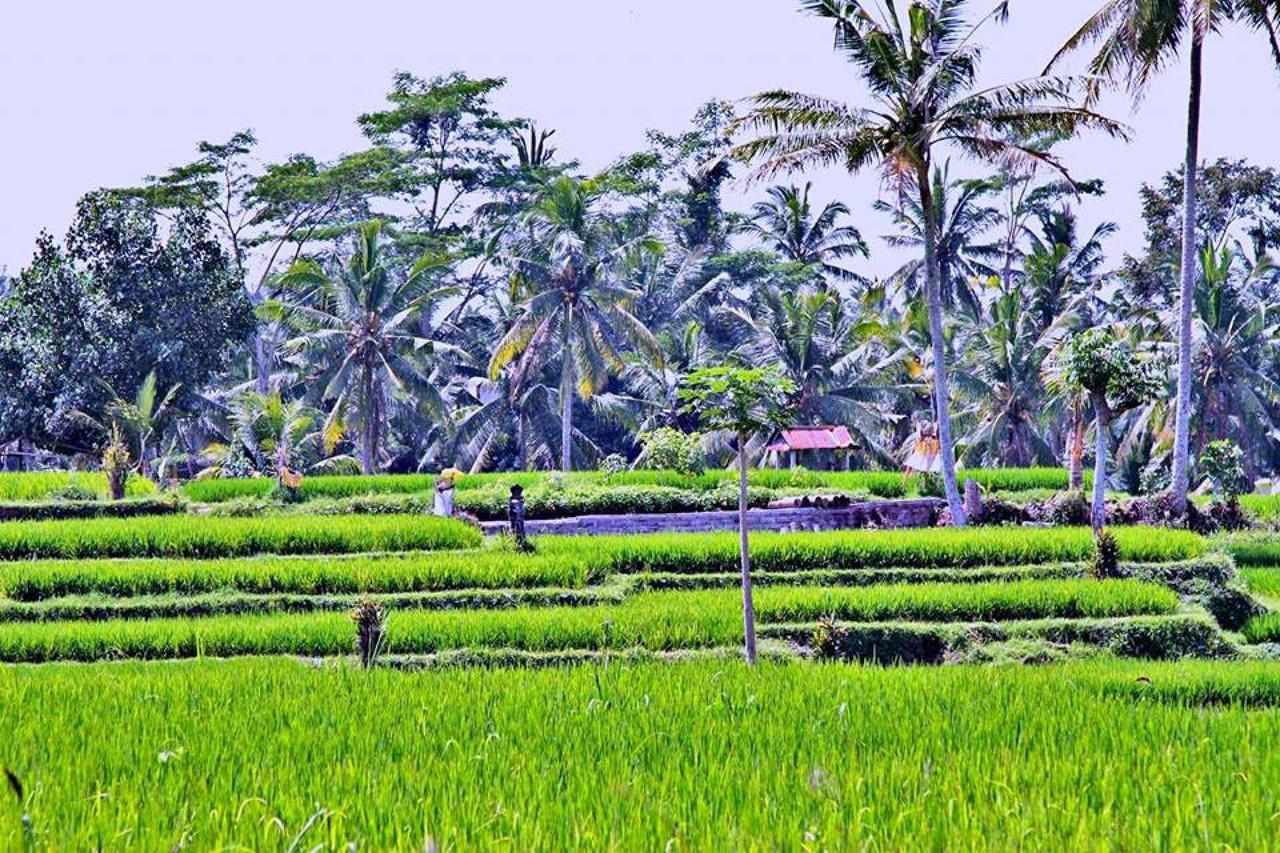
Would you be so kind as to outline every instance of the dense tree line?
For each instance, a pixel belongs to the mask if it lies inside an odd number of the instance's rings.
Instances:
[[[896,468],[923,418],[938,423],[952,515],[962,520],[952,461],[973,465],[1066,464],[1077,478],[1092,448],[1115,448],[1114,482],[1133,491],[1175,488],[1208,442],[1227,438],[1240,446],[1251,475],[1273,472],[1280,461],[1280,353],[1275,345],[1279,275],[1270,256],[1280,242],[1280,173],[1233,159],[1202,163],[1195,147],[1203,41],[1225,25],[1251,26],[1275,43],[1273,3],[1214,4],[1208,21],[1197,3],[1108,2],[1063,48],[1066,53],[1100,42],[1089,77],[1040,76],[1005,86],[978,86],[980,40],[1009,10],[968,21],[964,1],[926,0],[902,9],[836,0],[808,0],[805,9],[828,20],[867,97],[849,101],[787,91],[762,92],[741,108],[709,101],[680,132],[650,132],[643,148],[590,175],[560,149],[567,141],[523,118],[501,115],[492,102],[506,81],[457,73],[430,79],[396,73],[385,106],[357,117],[368,146],[329,162],[305,154],[261,164],[251,131],[199,146],[197,159],[134,186],[86,195],[64,240],[42,234],[33,259],[0,293],[0,443],[91,458],[100,453],[104,424],[146,385],[167,404],[149,425],[152,471],[161,477],[319,470],[512,469],[591,466],[613,454],[636,459],[643,435],[665,426],[693,431],[699,422],[681,405],[680,386],[691,370],[728,363],[777,366],[789,384],[794,421],[848,425],[862,466]],[[1186,43],[1194,53],[1188,162],[1142,188],[1143,222],[1081,227],[1079,205],[1106,190],[1057,156],[1060,142],[1086,132],[1125,137],[1127,129],[1096,111],[1098,93],[1112,83],[1138,91]],[[1091,329],[1142,362],[1153,393],[1101,412],[1107,391],[1083,384],[1066,350]],[[879,170],[886,190],[870,210],[817,202],[806,169]],[[910,260],[887,278],[868,273],[869,235],[887,221],[887,241]],[[1109,257],[1106,242],[1120,229],[1146,229],[1138,256]],[[761,201],[739,211],[724,203],[726,187],[742,180],[761,186]],[[706,435],[708,457],[728,462],[732,443]]]

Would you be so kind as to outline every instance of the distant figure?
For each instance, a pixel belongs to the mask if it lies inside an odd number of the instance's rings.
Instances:
[[[442,517],[452,517],[454,513],[454,492],[456,481],[460,476],[461,472],[454,467],[443,470],[435,485],[435,496],[433,514]]]
[[[905,462],[904,466],[906,474],[919,473],[941,473],[941,459],[937,425],[931,421],[922,421],[918,429],[917,436],[912,451]]]
[[[523,487],[517,483],[511,487],[508,505],[508,519],[510,528],[517,550],[522,551],[531,550],[526,537],[525,520],[525,506],[523,498]]]

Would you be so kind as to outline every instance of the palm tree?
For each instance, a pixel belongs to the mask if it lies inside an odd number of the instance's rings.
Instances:
[[[967,522],[956,480],[938,253],[937,204],[932,179],[935,150],[948,144],[980,160],[1013,163],[1043,162],[1059,166],[1046,150],[1026,140],[1041,132],[1051,137],[1068,136],[1081,127],[1096,127],[1119,136],[1121,127],[1088,109],[1070,104],[1074,87],[1072,80],[1044,77],[1012,84],[977,89],[980,49],[973,41],[974,32],[986,21],[1003,16],[1008,3],[1001,3],[974,27],[964,21],[965,0],[915,0],[903,18],[894,2],[883,4],[862,0],[804,0],[803,9],[834,22],[836,48],[855,65],[876,106],[870,109],[790,91],[770,91],[755,96],[753,110],[740,124],[760,135],[734,149],[740,159],[761,161],[756,176],[767,176],[812,167],[842,166],[852,173],[878,165],[888,177],[917,194],[924,227],[924,267],[934,374],[934,406],[938,423],[945,492],[954,524]]]
[[[793,291],[772,285],[753,291],[746,303],[732,310],[740,342],[733,352],[745,363],[774,365],[795,389],[789,401],[795,423],[836,423],[850,428],[863,450],[880,464],[893,465],[891,453],[884,448],[881,434],[886,422],[881,406],[905,390],[892,381],[910,354],[904,347],[885,347],[878,318],[865,318],[833,288],[821,284]]]
[[[1095,81],[1090,88],[1091,99],[1097,99],[1104,85],[1121,78],[1135,99],[1140,98],[1155,75],[1180,54],[1183,43],[1190,39],[1188,113],[1184,167],[1183,218],[1178,325],[1179,370],[1177,383],[1172,488],[1175,511],[1184,511],[1189,483],[1189,446],[1193,375],[1192,348],[1197,242],[1197,200],[1196,177],[1199,166],[1199,141],[1204,47],[1208,36],[1232,20],[1239,20],[1252,29],[1266,32],[1276,64],[1280,65],[1280,38],[1276,37],[1280,19],[1280,8],[1274,0],[1106,0],[1055,55],[1047,67],[1051,69],[1067,55],[1095,42],[1100,45],[1089,66]]]
[[[523,227],[512,229],[513,241],[505,254],[520,296],[521,312],[494,350],[489,366],[489,379],[496,380],[508,365],[515,365],[512,388],[525,388],[533,372],[558,355],[560,363],[559,393],[561,414],[560,469],[572,469],[572,411],[575,392],[587,400],[607,385],[610,371],[619,372],[625,367],[623,354],[634,349],[661,363],[663,353],[657,340],[631,312],[637,293],[621,284],[617,274],[629,253],[655,249],[649,235],[632,236],[619,232],[614,215],[604,205],[605,186],[594,180],[563,177],[551,182],[523,217]]]
[[[1224,247],[1219,251],[1205,245],[1200,256],[1204,284],[1197,290],[1195,323],[1200,345],[1194,364],[1194,387],[1200,412],[1195,448],[1197,457],[1211,439],[1237,438],[1243,446],[1250,471],[1255,470],[1259,436],[1265,443],[1278,433],[1270,404],[1280,398],[1280,386],[1267,370],[1276,351],[1275,342],[1280,332],[1280,313],[1275,305],[1254,302],[1246,291],[1251,280],[1270,271],[1266,262],[1252,267],[1238,278],[1232,269],[1242,253],[1239,248]]]
[[[106,422],[100,421],[79,410],[73,411],[71,416],[99,431],[110,440],[114,430],[121,432],[136,442],[138,472],[145,477],[152,477],[152,462],[155,455],[155,443],[162,421],[181,388],[177,383],[158,399],[156,370],[152,369],[144,378],[136,390],[132,400],[126,399],[107,384],[103,383],[110,398],[105,408]]]
[[[826,275],[840,281],[858,281],[859,276],[836,262],[849,257],[867,257],[870,250],[857,228],[837,224],[841,218],[850,215],[849,207],[839,201],[828,202],[815,217],[810,200],[811,183],[806,183],[802,189],[794,185],[770,187],[767,191],[768,200],[756,203],[746,229],[784,258],[808,265],[818,265]]]
[[[944,308],[948,310],[962,304],[972,318],[981,315],[981,299],[972,284],[976,278],[992,276],[993,270],[984,262],[992,250],[978,243],[980,237],[1000,222],[1000,212],[985,202],[998,185],[989,180],[949,180],[949,164],[933,170],[934,225],[937,263]],[[922,250],[925,240],[924,219],[918,198],[906,197],[893,204],[879,199],[874,208],[891,216],[900,233],[883,238],[891,247]],[[895,272],[893,278],[917,293],[923,265],[922,260],[912,260]]]
[[[297,364],[312,403],[329,405],[323,432],[328,435],[353,427],[357,432],[361,470],[368,475],[377,469],[393,408],[409,410],[422,417],[443,416],[447,407],[425,360],[429,355],[449,351],[453,348],[422,333],[422,322],[439,302],[454,292],[453,288],[437,285],[439,274],[448,267],[449,258],[428,252],[402,277],[394,276],[385,264],[380,246],[381,222],[363,224],[356,235],[353,254],[335,275],[313,260],[300,261],[280,278],[285,298],[268,303],[263,313],[282,320],[296,333],[284,349]]]
[[[1052,464],[1054,456],[1044,423],[1045,395],[1041,374],[1052,352],[1051,338],[1036,330],[1034,318],[1019,290],[1004,291],[993,303],[987,315],[972,324],[966,361],[958,371],[957,385],[976,401],[977,422],[964,441],[967,461],[976,461],[984,456],[1002,465],[1021,467],[1033,464]]]

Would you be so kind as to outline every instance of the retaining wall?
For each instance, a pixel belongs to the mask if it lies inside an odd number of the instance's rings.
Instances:
[[[793,508],[783,509],[753,509],[748,512],[748,529],[764,531],[808,531],[864,528],[870,526],[885,528],[932,526],[945,502],[935,497],[906,500],[891,500],[857,503],[838,509]],[[527,535],[606,535],[666,532],[707,532],[735,530],[737,526],[737,511],[712,511],[680,513],[582,516],[560,519],[526,521]],[[507,530],[506,522],[486,522],[481,525],[487,534],[496,534]]]

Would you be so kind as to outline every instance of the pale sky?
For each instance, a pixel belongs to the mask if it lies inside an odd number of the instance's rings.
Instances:
[[[147,0],[44,0],[39,3],[6,3],[0,34],[0,262],[12,275],[28,262],[40,228],[63,234],[78,196],[97,187],[128,185],[193,158],[196,143],[252,127],[261,141],[259,157],[272,161],[303,150],[325,159],[362,146],[354,117],[381,105],[394,69],[427,77],[460,68],[475,76],[507,76],[510,84],[495,102],[501,110],[556,129],[560,153],[595,169],[644,144],[645,129],[682,130],[700,103],[712,98],[739,99],[766,88],[787,87],[856,101],[861,96],[851,68],[832,52],[828,25],[797,13],[794,0],[541,0],[537,2],[442,0],[224,0],[216,4]],[[1093,136],[1065,147],[1062,155],[1077,176],[1104,178],[1110,191],[1104,200],[1085,202],[1084,225],[1111,218],[1123,229],[1110,243],[1113,258],[1142,242],[1137,187],[1177,166],[1183,153],[1186,71],[1175,66],[1158,81],[1135,115],[1126,99],[1114,98],[1104,108],[1136,131],[1132,145]],[[1233,31],[1208,45],[1202,156],[1227,156],[1280,165],[1280,82],[1260,37]],[[984,30],[985,76],[991,83],[1035,75],[1064,37],[1095,7],[1095,0],[1014,0],[1010,24]],[[869,207],[880,189],[876,177],[814,176],[818,195],[843,199],[872,243],[871,272],[887,273],[897,261],[878,240],[889,225]],[[989,0],[974,0],[973,11],[986,11]]]

